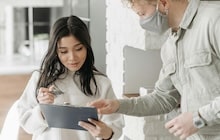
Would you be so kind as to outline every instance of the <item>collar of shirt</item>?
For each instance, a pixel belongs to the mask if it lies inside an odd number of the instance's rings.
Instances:
[[[189,3],[187,7],[182,20],[180,24],[180,28],[187,29],[192,21],[193,21],[194,16],[195,16],[199,6],[200,2],[200,0],[189,0]]]

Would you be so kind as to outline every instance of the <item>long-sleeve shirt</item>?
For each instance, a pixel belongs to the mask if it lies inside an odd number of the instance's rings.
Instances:
[[[126,100],[120,99],[120,107],[118,111],[120,113],[131,115],[141,116],[154,115],[163,113],[167,113],[174,109],[179,104],[181,104],[181,112],[194,112],[199,111],[200,115],[205,119],[207,126],[199,130],[199,134],[220,135],[220,37],[220,5],[215,4],[211,4],[207,2],[201,2],[198,0],[190,0],[181,22],[180,25],[180,29],[176,32],[170,31],[170,35],[164,44],[161,49],[161,57],[163,64],[158,80],[156,83],[154,92],[146,96]]]
[[[31,77],[22,95],[18,101],[18,107],[19,119],[20,123],[24,130],[33,135],[32,139],[35,140],[94,140],[99,139],[93,137],[88,131],[80,130],[67,129],[55,128],[49,128],[46,122],[41,113],[40,107],[36,97],[36,91],[35,93],[37,83],[40,75],[39,72],[34,72]],[[72,73],[68,73],[68,75],[59,79],[55,81],[55,85],[62,91],[65,93],[55,97],[54,104],[62,104],[66,101],[72,105],[81,106],[85,106],[88,102],[102,98],[105,99],[114,99],[116,98],[112,88],[110,80],[106,77],[102,75],[95,75],[96,83],[97,81],[98,91],[97,95],[93,96],[86,96],[81,90],[79,80],[79,75]],[[124,123],[123,116],[118,114],[114,114],[112,115],[99,115],[99,119],[108,125],[113,130],[114,134],[112,140],[118,140],[122,133],[122,128],[124,127]],[[91,87],[92,91],[95,91],[95,86],[91,82]]]

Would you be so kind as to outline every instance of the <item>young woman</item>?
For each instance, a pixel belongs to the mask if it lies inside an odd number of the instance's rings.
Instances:
[[[106,115],[100,116],[100,121],[89,120],[92,124],[83,122],[79,122],[80,125],[89,131],[68,129],[52,128],[48,127],[43,115],[39,106],[40,103],[49,104],[62,104],[66,103],[79,106],[86,106],[87,103],[97,99],[112,99],[116,98],[113,91],[110,81],[107,77],[96,69],[94,65],[94,57],[91,45],[91,41],[88,29],[84,22],[75,16],[61,18],[56,21],[51,30],[48,50],[41,66],[40,71],[35,71],[32,75],[18,103],[18,108],[20,124],[28,133],[33,134],[33,140],[84,140],[107,139],[118,139],[121,135],[124,124],[122,116],[118,114],[112,115]]]

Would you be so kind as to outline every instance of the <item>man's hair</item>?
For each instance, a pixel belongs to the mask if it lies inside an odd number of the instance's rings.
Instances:
[[[121,0],[123,4],[127,6],[127,7],[131,7],[133,5],[134,1],[134,0]],[[158,0],[135,0],[136,1],[145,1],[149,3],[150,4],[156,4],[154,3]]]

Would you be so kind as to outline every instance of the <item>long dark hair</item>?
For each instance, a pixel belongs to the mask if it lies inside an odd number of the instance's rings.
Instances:
[[[96,69],[94,65],[94,56],[93,51],[91,45],[91,38],[88,29],[86,25],[81,19],[76,16],[71,16],[67,17],[63,17],[57,20],[54,24],[50,32],[49,47],[45,57],[44,58],[40,69],[41,73],[37,86],[36,91],[41,87],[47,87],[60,77],[58,77],[68,71],[67,69],[60,61],[57,54],[57,42],[63,37],[67,36],[72,35],[80,42],[85,46],[87,50],[87,54],[86,59],[83,65],[82,66],[76,73],[80,75],[80,84],[81,88],[85,95],[90,96],[94,95],[96,94],[98,89],[94,74],[95,73],[103,75],[103,74]],[[93,81],[96,87],[95,92],[93,93],[90,87],[90,82]]]

